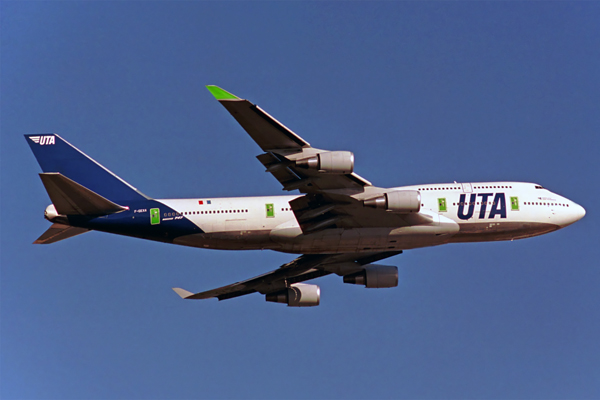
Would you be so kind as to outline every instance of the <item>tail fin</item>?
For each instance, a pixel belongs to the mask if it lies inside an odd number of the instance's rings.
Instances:
[[[119,204],[127,204],[133,201],[148,200],[148,197],[76,148],[56,134],[24,135],[44,173],[58,173],[110,201]]]

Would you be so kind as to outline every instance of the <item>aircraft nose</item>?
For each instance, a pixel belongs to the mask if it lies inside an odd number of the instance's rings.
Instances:
[[[564,215],[563,223],[559,224],[563,227],[570,225],[576,222],[584,217],[586,213],[585,209],[581,206],[575,203],[571,202],[566,215]]]
[[[581,219],[585,216],[586,212],[584,208],[583,207],[579,205],[574,203],[572,212],[573,222],[575,222]]]

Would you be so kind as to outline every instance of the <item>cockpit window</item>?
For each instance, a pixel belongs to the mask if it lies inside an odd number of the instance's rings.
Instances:
[[[539,185],[535,185],[535,188],[538,189],[545,189],[543,187]]]

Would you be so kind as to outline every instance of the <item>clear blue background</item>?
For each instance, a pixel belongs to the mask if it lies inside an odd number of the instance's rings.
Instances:
[[[595,202],[600,198],[600,3],[596,2],[150,2],[2,2],[1,13],[1,258],[0,397],[8,399],[229,398],[600,398],[600,226]],[[30,244],[50,225],[42,217],[49,200],[37,175],[40,170],[22,135],[27,133],[56,132],[145,193],[157,198],[282,194],[280,186],[253,157],[261,151],[203,86],[213,83],[258,104],[318,148],[355,151],[356,172],[380,186],[426,183],[508,180],[536,182],[583,205],[589,214],[574,226],[540,237],[512,242],[460,244],[410,251],[387,261],[400,267],[400,283],[397,289],[371,290],[344,284],[335,275],[320,279],[323,300],[318,308],[295,309],[267,302],[257,294],[226,301],[182,301],[170,288],[177,285],[197,292],[244,279],[280,266],[294,256],[269,252],[229,252],[192,249],[93,232],[45,247]]]

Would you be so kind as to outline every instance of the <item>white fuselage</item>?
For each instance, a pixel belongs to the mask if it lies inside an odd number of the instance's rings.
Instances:
[[[307,235],[303,234],[289,203],[300,196],[278,196],[221,198],[167,199],[158,201],[173,209],[177,213],[161,213],[161,224],[167,225],[184,217],[196,225],[204,232],[175,238],[174,243],[182,245],[205,248],[238,250],[249,249],[269,249],[293,253],[339,253],[385,251],[393,251],[458,242],[510,240],[534,236],[560,229],[582,218],[585,213],[583,208],[570,200],[532,183],[510,182],[485,182],[481,183],[462,183],[417,185],[393,188],[397,190],[418,190],[421,195],[421,211],[407,218],[420,218],[420,223],[407,226],[363,227],[327,229]]]

